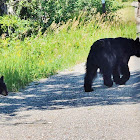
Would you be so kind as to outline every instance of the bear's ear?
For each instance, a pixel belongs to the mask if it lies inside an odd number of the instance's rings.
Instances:
[[[1,76],[0,80],[3,81],[4,80],[4,76]]]
[[[139,38],[137,37],[138,38],[134,41],[137,43],[139,43]]]

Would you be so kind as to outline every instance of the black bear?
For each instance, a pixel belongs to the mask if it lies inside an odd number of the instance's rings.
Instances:
[[[91,49],[88,56],[86,66],[86,72],[84,80],[84,86],[85,92],[89,92],[93,91],[92,86],[92,82],[95,77],[97,73],[97,69],[99,68],[101,73],[102,73],[104,81],[104,85],[110,87],[114,84],[113,83],[114,80],[115,83],[121,85],[125,84],[128,79],[129,79],[130,75],[128,64],[128,62],[131,56],[136,55],[134,56],[140,57],[140,43],[138,37],[136,40],[125,38],[119,37],[117,38],[106,38],[98,40],[91,46]],[[112,76],[113,74],[113,80],[112,82]]]
[[[8,93],[6,85],[4,82],[4,78],[3,75],[0,79],[0,94],[6,96],[8,95]]]

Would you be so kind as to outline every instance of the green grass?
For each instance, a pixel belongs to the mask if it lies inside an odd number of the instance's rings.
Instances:
[[[5,80],[9,91],[17,91],[22,88],[30,82],[57,73],[57,71],[70,67],[78,63],[85,61],[89,52],[91,46],[95,40],[102,38],[113,37],[117,37],[119,36],[131,38],[136,38],[136,27],[135,20],[129,21],[129,19],[123,20],[119,19],[111,21],[107,20],[105,23],[99,14],[98,16],[94,17],[91,21],[84,24],[79,23],[78,20],[74,20],[65,24],[61,25],[59,28],[55,28],[56,25],[52,25],[48,30],[45,35],[39,35],[35,37],[25,38],[25,41],[16,40],[12,40],[8,39],[0,40],[0,74],[5,76]]]

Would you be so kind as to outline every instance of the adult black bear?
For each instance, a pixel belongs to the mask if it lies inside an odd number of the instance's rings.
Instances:
[[[114,80],[115,83],[120,85],[125,84],[128,79],[129,79],[130,75],[128,64],[128,62],[131,56],[136,55],[134,56],[140,57],[140,45],[138,37],[136,40],[119,37],[117,38],[108,38],[97,40],[91,47],[91,49],[88,56],[86,66],[86,72],[84,80],[84,86],[85,92],[89,92],[93,91],[92,86],[92,82],[95,77],[97,73],[97,69],[99,68],[101,73],[102,73],[104,81],[104,85],[110,87],[114,84],[113,83]],[[111,76],[113,75],[113,81],[112,80]]]
[[[4,82],[4,78],[3,75],[0,79],[0,94],[6,96],[8,95],[8,93],[6,85]]]

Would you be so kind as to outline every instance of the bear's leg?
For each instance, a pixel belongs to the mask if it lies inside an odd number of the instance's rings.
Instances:
[[[103,73],[104,85],[106,85],[108,87],[112,87],[113,83],[113,82],[111,78],[112,71],[111,68],[107,67],[109,68],[106,67],[106,69],[100,71],[104,72]]]
[[[92,92],[93,91],[92,84],[93,79],[96,77],[98,67],[95,65],[89,65],[91,66],[87,65],[86,74],[85,73],[84,84],[84,88],[85,92]]]
[[[117,84],[119,84],[120,80],[120,76],[119,67],[120,66],[116,65],[113,70],[113,81]]]
[[[120,80],[119,84],[122,85],[124,85],[126,82],[127,81],[129,80],[130,76],[129,68],[127,64],[122,64],[121,67],[121,74],[123,75]]]

